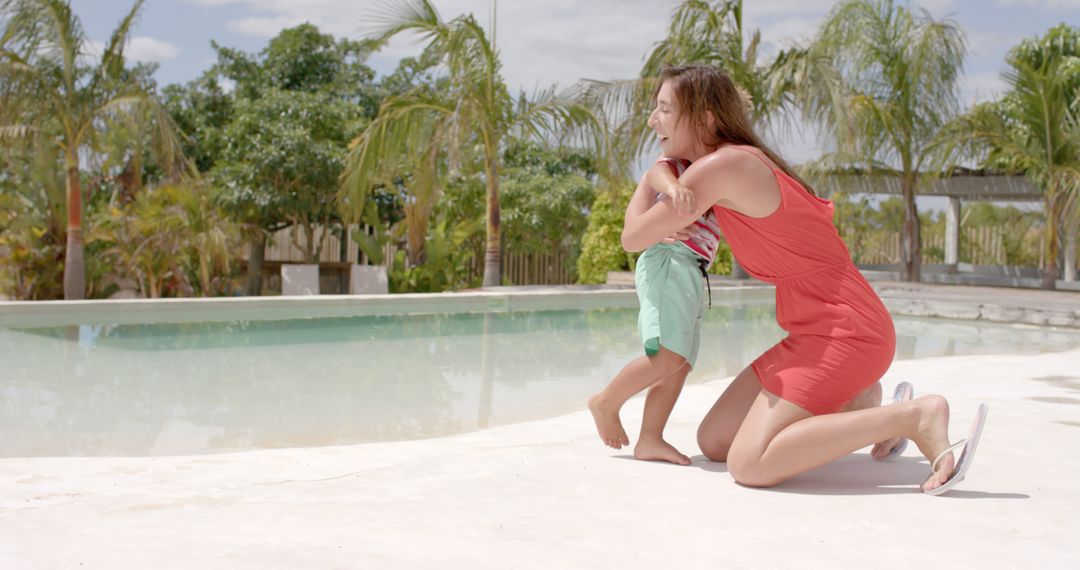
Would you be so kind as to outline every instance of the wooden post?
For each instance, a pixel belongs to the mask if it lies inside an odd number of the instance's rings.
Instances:
[[[1065,250],[1064,271],[1063,280],[1067,282],[1072,282],[1076,281],[1077,240],[1078,229],[1074,228],[1067,232]]]
[[[948,207],[946,210],[946,221],[944,262],[948,267],[948,273],[956,273],[959,255],[961,198],[950,196]]]

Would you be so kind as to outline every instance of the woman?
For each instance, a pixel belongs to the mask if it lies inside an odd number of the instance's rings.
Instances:
[[[923,492],[938,494],[956,485],[969,465],[985,418],[986,406],[980,406],[972,436],[950,448],[948,441],[949,406],[943,397],[932,395],[883,407],[845,411],[843,406],[874,386],[890,365],[896,347],[892,321],[877,295],[857,270],[832,223],[832,203],[815,196],[807,185],[754,134],[732,80],[719,69],[707,66],[665,68],[649,125],[658,135],[664,156],[693,162],[678,179],[658,167],[651,170],[641,182],[657,189],[678,183],[693,195],[694,211],[684,215],[666,201],[628,211],[622,241],[627,251],[640,251],[676,232],[709,210],[714,212],[724,235],[741,265],[755,277],[776,284],[777,322],[790,334],[739,374],[702,421],[698,431],[699,446],[708,459],[727,462],[729,471],[741,485],[769,487],[873,443],[888,451],[902,438],[913,440],[932,464],[932,473],[922,485]],[[966,448],[957,464],[950,451],[966,442]]]

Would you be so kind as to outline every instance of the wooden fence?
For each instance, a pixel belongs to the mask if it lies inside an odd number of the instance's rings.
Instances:
[[[504,251],[502,258],[503,283],[509,285],[557,285],[574,283],[576,271],[570,252],[560,250],[541,254],[532,254]],[[352,238],[352,232],[360,226],[349,226],[342,241],[340,227],[331,228],[318,251],[317,262],[325,264],[369,264],[369,261]],[[306,263],[305,247],[307,240],[302,228],[296,226],[277,231],[266,243],[265,260],[271,263]],[[472,257],[469,267],[470,275],[478,279],[483,273],[483,252],[481,251]],[[384,257],[382,265],[389,267],[400,248],[395,244],[389,243],[384,246]],[[314,235],[316,243],[326,230],[317,226]]]
[[[561,250],[548,253],[536,254],[508,252],[504,250],[502,257],[502,276],[504,285],[562,285],[575,283],[576,269],[569,252]],[[469,269],[471,278],[479,278],[483,275],[484,256],[482,251],[473,256]]]
[[[317,244],[320,237],[326,234],[317,255],[317,262],[324,263],[368,264],[368,260],[352,237],[352,233],[360,227],[353,225],[347,227],[343,241],[340,227],[333,227],[328,230],[318,225],[314,231],[314,240]],[[274,233],[268,240],[265,250],[265,261],[288,263],[306,263],[306,251],[307,239],[302,227],[293,226]],[[397,248],[387,243],[384,252],[388,264]]]
[[[539,254],[532,254],[504,251],[502,259],[503,283],[509,285],[556,285],[573,283],[576,275],[573,258],[568,251],[556,251]],[[959,261],[979,265],[1007,265],[1004,230],[995,227],[961,228],[959,251]],[[850,234],[843,236],[857,264],[895,264],[900,262],[901,236],[895,233],[881,232],[870,232],[857,237]],[[318,262],[325,264],[369,264],[368,260],[350,236],[357,226],[350,226],[342,241],[341,228],[333,228],[325,238],[318,253]],[[272,263],[305,263],[304,247],[307,238],[298,226],[276,232],[266,244],[265,260]],[[933,233],[923,237],[923,262],[929,264],[944,263],[944,234]],[[478,281],[483,272],[483,251],[478,251],[472,258],[469,265],[470,276]],[[386,244],[383,265],[389,266],[400,248],[394,244]],[[325,230],[317,227],[315,234],[316,241]]]
[[[1007,259],[1003,229],[992,227],[981,227],[977,228],[960,228],[959,261],[976,265],[1007,265]],[[856,262],[862,264],[895,264],[900,262],[902,237],[899,233],[879,232],[871,232],[858,237],[850,233],[843,236]],[[937,233],[923,236],[922,242],[923,256],[923,264],[944,264],[945,236]]]

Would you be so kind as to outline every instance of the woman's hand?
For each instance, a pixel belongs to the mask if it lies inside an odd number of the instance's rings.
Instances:
[[[668,184],[663,193],[670,197],[672,206],[678,211],[680,215],[690,215],[694,213],[696,204],[693,192],[678,181],[675,181]]]
[[[694,224],[692,222],[691,224],[663,239],[661,243],[672,244],[690,239],[695,228]]]

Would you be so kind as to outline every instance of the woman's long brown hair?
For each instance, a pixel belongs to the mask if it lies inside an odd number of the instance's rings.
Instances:
[[[670,80],[676,97],[681,120],[690,120],[692,125],[702,135],[706,145],[712,147],[733,144],[753,146],[768,156],[775,165],[797,181],[811,194],[816,195],[814,191],[789,165],[767,146],[754,131],[747,110],[748,106],[736,85],[726,73],[714,66],[696,64],[683,66],[665,66],[661,71],[660,82],[653,97],[655,101],[663,81]],[[709,112],[715,119],[714,128],[709,128]]]

